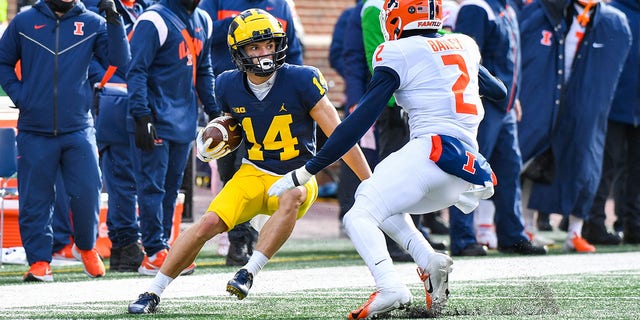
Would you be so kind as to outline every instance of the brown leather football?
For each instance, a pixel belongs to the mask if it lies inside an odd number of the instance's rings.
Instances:
[[[210,138],[212,139],[212,143],[210,144],[210,148],[213,148],[221,142],[225,142],[231,151],[235,150],[239,145],[243,139],[242,130],[237,120],[230,116],[220,116],[210,121],[207,125],[203,133],[203,142]]]

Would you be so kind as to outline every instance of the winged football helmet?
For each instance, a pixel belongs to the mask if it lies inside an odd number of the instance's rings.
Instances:
[[[280,22],[274,17],[266,11],[259,9],[249,9],[242,12],[234,18],[229,27],[227,41],[232,59],[240,71],[249,72],[253,73],[259,76],[267,76],[274,72],[283,65],[286,56],[287,42],[287,37]],[[250,44],[268,40],[272,40],[276,43],[275,53],[256,57],[249,56],[245,51],[245,47]]]

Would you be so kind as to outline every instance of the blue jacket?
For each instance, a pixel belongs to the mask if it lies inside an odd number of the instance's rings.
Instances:
[[[518,92],[520,85],[520,40],[517,16],[510,0],[465,0],[461,4],[456,21],[454,32],[467,34],[475,40],[479,46],[482,58],[482,65],[504,83],[508,91],[507,99],[499,101],[492,101],[488,99],[482,99],[484,107],[490,106],[499,110],[506,111],[510,110],[518,96]]]
[[[302,47],[299,40],[296,35],[292,13],[289,4],[283,0],[202,0],[198,6],[207,12],[213,21],[213,30],[211,58],[213,67],[213,71],[216,76],[225,71],[235,69],[236,67],[231,58],[227,43],[228,28],[233,18],[241,12],[250,8],[257,8],[265,10],[271,14],[282,23],[288,38],[288,46],[285,61],[290,64],[302,65],[303,61],[302,52]]]
[[[195,139],[198,111],[197,101],[199,97],[207,113],[220,112],[215,103],[213,94],[214,82],[210,57],[212,26],[209,16],[202,9],[196,9],[190,16],[178,0],[163,0],[159,2],[173,12],[187,27],[195,45],[196,58],[191,60],[188,47],[182,34],[168,19],[150,7],[136,21],[131,40],[131,50],[132,58],[127,77],[127,84],[129,96],[129,112],[133,118],[128,121],[128,132],[134,132],[134,120],[143,116],[152,115],[159,138],[180,143],[186,143]],[[196,85],[194,89],[193,67],[192,63],[196,63]]]
[[[107,145],[115,144],[129,145],[129,138],[126,122],[128,108],[127,105],[127,99],[114,98],[103,100],[98,114],[93,113],[95,117],[96,137],[98,145],[101,151]],[[115,0],[115,5],[118,12],[122,17],[126,33],[130,33],[137,18],[150,4],[144,0],[137,0],[132,8],[126,8],[122,0]],[[95,84],[101,82],[106,71],[109,66],[109,62],[96,58],[91,63],[89,73],[90,83]],[[125,78],[128,67],[117,68],[115,74],[108,80],[108,83],[126,83]],[[100,0],[83,0],[87,9],[100,14],[98,7]],[[112,104],[108,104],[103,101],[109,101]]]
[[[621,11],[626,15],[633,37],[633,42],[623,69],[611,108],[609,116],[609,120],[619,122],[636,126],[640,125],[640,1],[636,0],[614,0],[610,4]]]
[[[137,18],[123,5],[121,0],[114,0],[118,12],[123,19],[125,31],[128,34],[133,28],[133,26]],[[92,62],[90,72],[91,80],[93,83],[98,82],[101,80],[104,73],[109,65],[107,61],[101,61],[98,59]],[[125,77],[128,67],[124,67],[122,68],[118,68],[113,76],[108,82],[125,83]],[[100,14],[98,7],[100,0],[82,0],[87,9],[96,13]],[[151,1],[145,0],[136,0],[136,9],[139,10],[138,17],[142,12],[142,11],[151,5]]]
[[[365,91],[371,77],[371,74],[366,56],[363,35],[361,11],[363,7],[364,1],[359,1],[354,8],[347,21],[344,30],[340,31],[344,33],[342,59],[345,66],[343,73],[344,73],[346,101],[345,104],[348,113],[348,108],[358,103]]]
[[[122,25],[107,24],[104,18],[87,10],[80,1],[71,10],[61,17],[54,14],[45,1],[40,1],[31,8],[15,17],[9,25],[0,42],[0,83],[19,109],[18,129],[46,135],[55,135],[84,129],[94,125],[90,111],[92,102],[92,88],[87,77],[90,62],[95,55],[104,59],[114,66],[125,66],[129,61],[129,46]],[[21,60],[22,80],[18,79],[14,69],[18,60]]]
[[[342,58],[344,40],[347,29],[347,22],[351,13],[353,12],[355,7],[353,6],[345,9],[340,15],[334,27],[332,35],[332,39],[329,48],[329,64],[340,76],[344,78],[344,68],[345,64]]]
[[[520,95],[524,119],[519,124],[519,136],[524,162],[542,152],[550,145],[554,154],[556,177],[551,185],[535,184],[530,197],[529,207],[538,210],[583,216],[587,214],[600,179],[607,120],[616,85],[631,44],[631,34],[625,17],[620,11],[602,2],[598,4],[575,57],[570,77],[565,84],[564,79],[564,40],[568,27],[562,14],[570,1],[564,3],[548,0],[536,0],[522,9],[520,21],[523,49],[523,79],[524,87]]]

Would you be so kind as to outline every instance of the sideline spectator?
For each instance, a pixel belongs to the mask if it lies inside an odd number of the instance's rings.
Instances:
[[[0,83],[19,109],[17,146],[20,155],[18,166],[19,212],[20,233],[30,267],[23,277],[24,281],[54,281],[50,267],[53,237],[51,224],[52,210],[56,195],[55,182],[60,170],[70,200],[69,204],[73,215],[74,236],[76,257],[80,255],[86,274],[91,277],[99,277],[105,275],[104,265],[95,248],[97,232],[101,181],[95,135],[91,113],[92,90],[87,78],[89,63],[94,55],[101,57],[116,66],[125,66],[129,60],[129,48],[124,31],[121,17],[117,14],[113,0],[101,0],[99,8],[107,14],[107,20],[85,9],[84,4],[71,0],[49,0],[39,2],[13,19],[0,41]],[[18,79],[14,69],[20,60],[22,78]]]
[[[549,153],[551,161],[547,167],[556,174],[551,182],[534,182],[529,200],[528,207],[539,212],[560,213],[568,217],[568,234],[564,246],[566,251],[595,252],[596,248],[582,237],[583,219],[587,218],[600,180],[608,114],[621,71],[631,44],[631,34],[627,20],[620,11],[605,3],[595,0],[573,0],[564,2],[547,0],[538,0],[522,7],[520,20],[523,49],[523,85],[521,93],[523,104],[523,113],[527,120],[519,123],[519,138],[524,162]]]
[[[129,313],[154,313],[160,301],[160,297],[165,289],[194,259],[206,241],[241,222],[247,221],[259,214],[271,215],[264,225],[255,249],[249,261],[227,284],[227,291],[241,299],[245,298],[257,274],[289,237],[297,220],[305,214],[317,197],[317,184],[315,179],[305,181],[305,185],[287,192],[278,199],[267,195],[267,188],[285,173],[303,163],[315,153],[316,123],[328,136],[340,121],[336,110],[326,95],[327,87],[323,77],[317,68],[292,65],[285,63],[287,37],[280,22],[266,11],[259,9],[250,9],[242,12],[234,18],[229,31],[229,47],[238,69],[223,73],[216,80],[216,100],[226,114],[234,117],[241,123],[246,140],[246,148],[251,150],[239,170],[214,199],[201,219],[178,237],[165,263],[146,292],[128,306]],[[196,140],[198,157],[205,162],[228,155],[229,149],[224,145],[210,146],[210,140],[203,141],[202,129]],[[359,148],[355,147],[344,157],[362,179],[368,178],[371,172]],[[276,132],[279,138],[273,139]]]
[[[632,44],[618,83],[609,114],[604,149],[602,175],[589,216],[583,227],[583,237],[592,244],[617,245],[623,240],[618,234],[610,233],[605,224],[605,204],[614,183],[620,187],[614,188],[615,212],[619,214],[617,223],[623,226],[623,234],[625,243],[636,244],[640,243],[640,182],[640,132],[638,114],[640,114],[640,82],[638,72],[640,68],[640,1],[634,0],[614,0],[609,4],[625,13],[631,30],[635,31]]]
[[[275,17],[282,24],[288,38],[286,62],[290,64],[301,65],[303,61],[301,41],[298,37],[296,25],[290,4],[285,0],[202,0],[200,7],[210,15],[213,21],[213,31],[211,53],[213,72],[216,77],[226,70],[233,70],[237,67],[233,63],[227,44],[228,29],[233,18],[246,9],[255,8],[265,10]],[[226,266],[241,266],[247,263],[258,238],[257,231],[247,222],[238,225],[228,232],[228,237],[230,244],[226,260]],[[243,158],[247,157],[243,142],[236,151],[227,156],[216,161],[219,177],[225,185],[240,168]],[[218,115],[209,114],[211,120]]]
[[[197,8],[198,0],[162,0],[147,9],[136,21],[131,39],[131,50],[132,58],[127,75],[130,117],[127,124],[132,152],[138,199],[140,227],[144,249],[146,254],[138,272],[143,275],[155,275],[163,264],[168,252],[176,200],[196,131],[198,112],[198,98],[203,104],[207,113],[218,113],[213,94],[214,77],[211,69],[210,48],[212,29],[211,19],[205,12]],[[182,271],[186,274],[194,272],[195,264],[190,264]]]
[[[485,108],[484,118],[480,124],[477,138],[481,153],[487,157],[493,168],[499,182],[491,201],[495,207],[495,212],[484,210],[484,204],[476,212],[478,240],[474,228],[474,214],[466,215],[456,208],[450,208],[450,224],[451,250],[453,255],[485,255],[481,250],[469,251],[469,246],[476,249],[478,242],[490,243],[497,235],[497,249],[503,253],[514,253],[526,255],[535,255],[546,254],[546,247],[533,245],[525,232],[522,214],[522,205],[520,179],[522,163],[518,141],[517,124],[521,116],[520,104],[518,97],[520,82],[520,38],[517,17],[511,0],[463,0],[459,9],[454,32],[466,34],[473,38],[479,46],[483,65],[506,85],[508,92],[507,100],[494,101],[485,97],[481,100]]]
[[[136,184],[129,138],[126,127],[127,107],[127,100],[103,107],[99,110],[96,119],[96,138],[98,144],[103,181],[108,195],[107,225],[109,238],[112,244],[109,262],[109,270],[120,272],[137,272],[144,257],[144,253],[141,241],[141,235],[136,204]],[[130,33],[136,20],[149,5],[145,0],[114,0],[117,11],[123,19],[126,33]],[[101,81],[109,66],[109,62],[96,59],[91,63],[91,73],[95,73],[97,82]],[[125,84],[127,67],[117,69],[115,73],[108,81],[112,83]],[[98,0],[83,0],[88,9],[97,11]]]

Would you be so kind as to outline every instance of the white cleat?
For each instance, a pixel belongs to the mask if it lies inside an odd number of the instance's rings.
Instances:
[[[410,292],[406,286],[376,290],[361,307],[349,313],[348,319],[370,319],[380,314],[388,312],[397,309],[403,309],[408,306],[413,302],[413,298]]]
[[[425,287],[426,301],[427,310],[433,313],[435,316],[440,315],[446,306],[449,294],[448,284],[448,276],[452,269],[453,260],[448,256],[444,254],[436,252],[430,256],[428,265],[423,269],[419,267],[417,269],[418,274]]]

